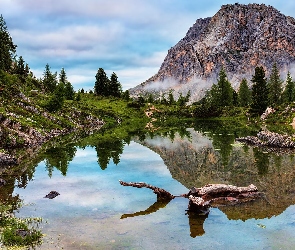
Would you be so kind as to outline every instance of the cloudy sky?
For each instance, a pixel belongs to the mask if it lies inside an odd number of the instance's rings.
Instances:
[[[47,62],[51,66],[52,72],[59,72],[61,68],[65,68],[69,80],[74,86],[75,90],[83,88],[87,90],[94,88],[95,74],[99,67],[103,68],[109,77],[113,71],[117,74],[124,90],[135,86],[146,80],[157,72],[166,55],[168,50],[184,37],[188,29],[195,23],[196,19],[212,16],[219,10],[222,4],[230,4],[238,1],[210,0],[0,0],[0,9],[15,44],[18,45],[17,54],[23,57],[37,77],[41,77]],[[275,6],[281,13],[295,17],[295,1],[291,0],[282,1],[278,0],[256,0],[255,2]],[[240,0],[239,3],[248,4],[249,1]]]

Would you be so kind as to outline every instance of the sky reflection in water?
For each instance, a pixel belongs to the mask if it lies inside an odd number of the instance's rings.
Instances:
[[[170,172],[159,155],[147,148],[132,141],[129,145],[125,146],[118,165],[111,162],[105,170],[101,169],[97,162],[97,155],[94,148],[77,149],[75,157],[70,163],[65,177],[55,168],[50,179],[44,161],[39,164],[34,175],[34,180],[28,183],[26,189],[15,189],[15,193],[19,193],[26,205],[20,209],[18,216],[26,216],[43,217],[48,223],[44,224],[43,231],[46,235],[42,249],[53,249],[57,247],[63,247],[67,249],[226,249],[236,249],[238,245],[240,249],[291,249],[295,244],[295,207],[291,206],[281,214],[268,219],[231,220],[220,209],[212,208],[208,217],[198,217],[186,214],[188,202],[185,198],[177,198],[166,204],[157,204],[150,208],[156,201],[156,196],[151,190],[120,186],[118,180],[139,182],[140,181],[161,187],[175,195],[187,193],[188,189],[172,178]],[[53,189],[59,192],[59,196],[51,200],[42,198]],[[158,211],[153,213],[148,213],[152,210]],[[149,208],[149,211],[141,212]]]

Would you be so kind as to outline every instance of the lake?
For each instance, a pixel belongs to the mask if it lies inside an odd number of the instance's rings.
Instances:
[[[272,151],[268,149],[251,148],[234,141],[239,134],[235,131],[229,131],[223,127],[196,126],[178,131],[172,131],[162,134],[134,134],[125,140],[119,138],[109,141],[93,138],[88,142],[68,144],[50,148],[43,152],[39,162],[30,168],[27,173],[16,179],[6,195],[10,199],[21,199],[24,205],[17,210],[16,217],[43,217],[41,228],[45,235],[40,249],[221,249],[295,249],[295,160],[293,152]],[[187,193],[192,186],[199,187],[209,183],[222,183],[240,186],[256,185],[260,191],[265,193],[264,198],[244,204],[215,208],[211,208],[208,215],[187,214],[188,200],[180,197],[176,198],[168,203],[157,202],[157,197],[151,190],[144,188],[125,187],[120,185],[119,180],[130,182],[145,182],[164,189],[175,195]],[[61,194],[52,200],[43,197],[53,190]]]

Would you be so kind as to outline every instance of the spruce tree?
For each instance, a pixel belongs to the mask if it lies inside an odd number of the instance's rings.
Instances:
[[[96,95],[107,96],[109,95],[108,89],[109,85],[109,81],[110,82],[104,70],[105,69],[99,68],[95,77],[96,79],[94,88],[94,92]]]
[[[255,68],[255,73],[252,77],[253,86],[252,87],[252,98],[251,111],[255,113],[261,114],[264,112],[268,105],[268,91],[267,82],[265,76],[265,72],[262,66]]]
[[[109,95],[116,97],[120,97],[122,93],[122,87],[119,81],[118,82],[118,78],[117,75],[113,72],[110,79],[109,87],[108,91]]]
[[[42,78],[44,89],[45,87],[45,91],[52,93],[53,93],[58,84],[57,79],[57,72],[53,73],[51,72],[49,64],[47,63],[45,67],[45,69],[43,75],[43,80]]]
[[[127,90],[122,93],[122,98],[127,101],[131,100],[130,99],[130,95],[129,90]]]
[[[294,101],[295,99],[295,85],[290,74],[290,72],[288,72],[286,81],[286,85],[284,91],[282,95],[283,99],[283,101],[289,103]]]
[[[269,80],[268,85],[268,103],[271,105],[279,105],[281,100],[282,89],[282,85],[283,81],[280,78],[280,76],[278,68],[276,63],[274,63]]]
[[[28,76],[29,72],[29,68],[27,64],[25,64],[25,62],[22,56],[21,55],[16,63],[16,67],[15,72],[18,76],[21,81],[21,83],[25,83],[26,79]]]
[[[247,80],[244,77],[241,82],[240,87],[238,93],[238,97],[240,106],[243,107],[248,107],[250,105],[251,101],[251,90],[249,88]]]
[[[14,44],[10,35],[7,28],[6,23],[2,15],[0,15],[0,70],[3,70],[7,72],[10,72],[12,67],[12,63],[16,52],[16,47],[18,47]]]
[[[64,91],[65,95],[65,99],[68,100],[74,100],[75,96],[75,92],[73,87],[71,83],[68,80],[65,85],[65,89]]]
[[[67,78],[66,73],[64,68],[62,68],[60,73],[59,76],[59,82],[65,84],[66,84],[67,80]]]
[[[222,68],[219,73],[219,77],[217,85],[217,90],[219,93],[218,107],[219,106],[224,107],[233,105],[233,89],[227,78],[227,76],[225,70]]]
[[[72,85],[67,79],[67,77],[66,72],[64,68],[62,68],[60,73],[59,76],[59,88],[62,93],[63,91],[63,97],[67,100],[73,100],[75,95],[75,93],[74,89]]]
[[[168,101],[169,105],[171,105],[175,104],[175,100],[173,95],[174,89],[170,89],[168,95]]]

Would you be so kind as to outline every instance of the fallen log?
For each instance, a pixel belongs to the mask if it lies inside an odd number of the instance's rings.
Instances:
[[[209,207],[216,207],[228,205],[235,205],[237,204],[251,201],[261,197],[261,193],[259,193],[257,187],[252,184],[246,187],[239,187],[231,185],[221,184],[208,184],[203,187],[199,188],[192,187],[187,194],[183,194],[179,196],[175,196],[171,194],[167,191],[161,188],[159,188],[143,182],[128,182],[119,181],[121,185],[126,186],[130,186],[140,188],[146,187],[154,191],[157,195],[157,200],[161,200],[161,199],[170,201],[176,197],[184,197],[189,199],[188,211],[195,212],[201,214],[205,214],[209,213]],[[141,213],[137,214],[140,215]]]
[[[209,213],[209,207],[215,207],[229,205],[235,205],[241,203],[248,202],[257,198],[261,196],[261,193],[259,193],[257,187],[252,184],[246,187],[239,187],[231,185],[221,184],[208,184],[203,187],[199,188],[192,188],[186,196],[189,198],[189,205],[188,209],[191,211],[195,211],[201,213]]]

